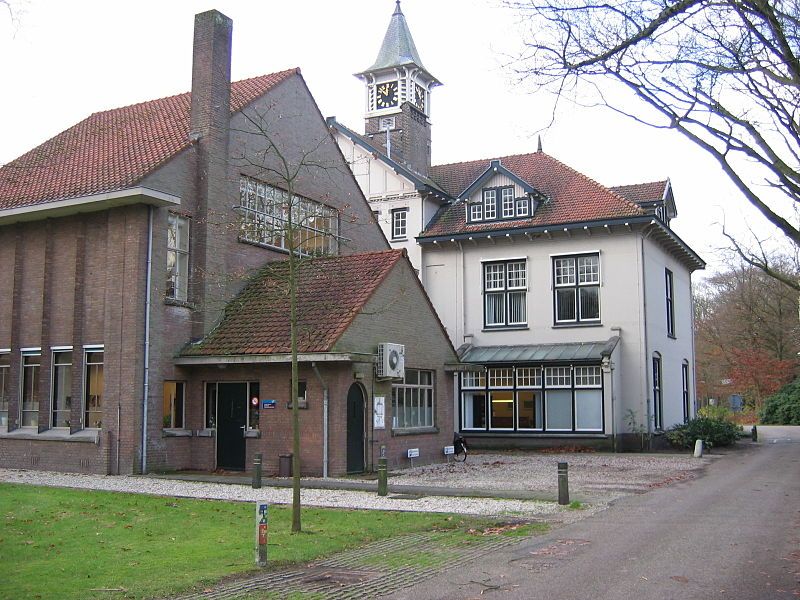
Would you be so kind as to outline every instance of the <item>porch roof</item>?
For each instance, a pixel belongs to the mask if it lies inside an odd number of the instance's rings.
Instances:
[[[531,362],[571,362],[575,361],[590,362],[600,362],[603,358],[610,356],[619,341],[619,336],[614,336],[605,341],[547,344],[492,346],[481,346],[468,348],[461,357],[461,363],[478,363],[482,364],[491,363]]]

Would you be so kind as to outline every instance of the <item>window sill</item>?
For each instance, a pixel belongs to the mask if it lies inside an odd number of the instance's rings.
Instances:
[[[677,340],[677,337],[674,335],[667,334],[668,339]]]
[[[569,323],[555,324],[551,327],[554,329],[583,328],[601,327],[604,325],[600,322],[591,322],[589,323]]]
[[[163,300],[166,305],[181,307],[193,310],[196,308],[194,304],[190,302],[167,297]]]
[[[392,429],[391,433],[392,437],[398,437],[415,435],[419,435],[438,434],[440,431],[438,427],[422,427],[420,428],[404,428]]]
[[[162,428],[162,437],[192,437],[192,430],[183,428]]]
[[[195,436],[198,437],[203,437],[210,438],[214,436],[215,434],[215,430],[211,428],[206,428],[204,429],[200,429],[195,431]]]
[[[256,439],[261,437],[261,434],[260,430],[256,429],[245,430],[245,438],[256,438]]]
[[[408,241],[408,237],[400,237],[396,238],[391,238],[390,242],[404,242]]]
[[[69,428],[58,428],[46,430],[40,433],[37,432],[36,428],[23,427],[10,432],[4,431],[0,431],[0,438],[5,439],[14,439],[44,441],[56,441],[99,444],[100,429],[86,429],[70,434]]]
[[[480,331],[484,332],[503,331],[520,331],[529,330],[529,326],[525,325],[512,325],[510,326],[485,327]]]

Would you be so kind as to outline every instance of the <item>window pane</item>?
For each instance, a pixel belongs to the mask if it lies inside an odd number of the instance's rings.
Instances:
[[[518,424],[518,429],[542,429],[542,403],[541,392],[535,391],[518,391],[517,396]]]
[[[509,292],[508,298],[509,302],[508,311],[508,324],[522,324],[526,323],[526,292]]]
[[[595,255],[577,258],[578,268],[578,280],[579,284],[585,284],[600,283],[599,267],[599,256]]]
[[[214,429],[216,425],[217,394],[217,385],[213,383],[208,383],[206,386],[206,420],[205,424],[206,428]]]
[[[602,384],[602,371],[600,366],[576,366],[574,369],[576,387],[600,387]]]
[[[482,220],[482,216],[483,208],[482,204],[476,203],[470,205],[470,221],[477,221]]]
[[[486,429],[486,396],[485,392],[464,392],[462,395],[462,403],[463,429]]]
[[[396,383],[392,385],[392,428],[432,427],[434,423],[433,411],[434,407],[433,382],[433,371],[407,369],[403,383]]]
[[[603,421],[602,408],[602,390],[581,389],[575,391],[576,428],[582,430],[602,430]]]
[[[514,392],[510,391],[490,391],[491,414],[490,429],[513,429],[514,403]]]
[[[250,429],[259,429],[259,418],[260,414],[259,409],[259,401],[254,405],[250,400],[248,403],[248,422],[247,424]],[[260,393],[259,391],[260,387],[258,382],[250,382],[248,392],[248,400],[255,398],[260,399]]]
[[[580,307],[580,320],[594,320],[599,319],[600,315],[599,304],[599,287],[579,287]]]
[[[518,262],[512,262],[508,263],[507,268],[508,288],[526,288],[526,264],[523,260]]]
[[[576,314],[575,299],[576,289],[574,288],[555,289],[556,297],[556,320],[559,322],[572,321],[576,321]]]
[[[485,190],[483,195],[484,201],[484,215],[486,219],[496,219],[496,190]]]
[[[541,367],[521,367],[516,369],[517,377],[517,387],[541,387]]]
[[[69,351],[53,353],[53,385],[51,402],[52,410],[52,416],[51,427],[70,427],[70,422],[72,383],[72,352]]]
[[[528,216],[529,210],[529,203],[528,198],[520,198],[516,200],[516,216],[520,217],[521,216]]]
[[[102,406],[104,382],[103,367],[103,352],[92,351],[85,354],[85,405],[84,426],[91,428],[98,428],[102,426]]]
[[[514,197],[513,188],[502,188],[501,193],[503,216],[505,218],[509,218],[514,216]]]
[[[505,297],[503,293],[487,293],[485,297],[486,307],[486,325],[500,325],[505,324]]]
[[[545,371],[545,384],[547,388],[556,387],[571,387],[571,375],[569,367],[548,367]]]
[[[482,388],[485,387],[485,371],[476,371],[474,372],[466,372],[462,373],[462,387]]]
[[[575,274],[575,262],[573,258],[556,258],[554,260],[555,286],[566,285],[574,285],[576,281]]]
[[[38,426],[39,396],[39,374],[41,355],[27,355],[23,356],[23,379],[21,413],[21,426]]]
[[[485,276],[484,280],[485,290],[493,291],[494,290],[503,290],[505,287],[505,264],[489,263],[490,264],[485,264],[484,269]]]
[[[572,430],[572,392],[569,390],[550,390],[546,392],[546,421],[548,430]]]
[[[513,370],[510,368],[501,368],[497,369],[491,369],[488,371],[489,377],[489,387],[513,387]]]
[[[7,427],[8,421],[9,389],[10,391],[10,354],[0,354],[0,427]]]

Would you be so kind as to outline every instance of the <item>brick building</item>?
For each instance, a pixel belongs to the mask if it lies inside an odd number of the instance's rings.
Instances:
[[[420,447],[422,460],[440,459],[442,446],[452,438],[452,390],[442,368],[455,360],[454,351],[403,253],[391,251],[298,69],[230,83],[231,20],[214,10],[196,16],[192,92],[96,113],[0,169],[0,261],[9,268],[0,270],[0,466],[105,473],[130,473],[158,469],[245,468],[254,452],[263,452],[268,471],[277,467],[277,455],[290,451],[289,390],[285,328],[276,330],[278,299],[251,312],[236,344],[218,345],[256,287],[270,281],[266,264],[287,259],[287,247],[298,247],[304,264],[325,264],[347,280],[324,282],[323,289],[362,290],[354,296],[305,296],[318,310],[303,327],[328,332],[325,343],[301,347],[303,472],[321,474],[370,468],[376,444],[387,444],[391,461],[400,465],[404,446]],[[376,353],[383,342],[405,344],[406,378],[376,377]],[[372,397],[385,398],[385,429],[373,429]],[[270,344],[254,349],[247,340],[271,331]],[[317,291],[324,278],[316,273],[302,285]],[[416,412],[396,419],[412,396]],[[302,216],[293,230],[284,228],[290,214]]]

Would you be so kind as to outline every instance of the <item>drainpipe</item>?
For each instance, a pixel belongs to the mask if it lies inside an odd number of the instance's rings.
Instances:
[[[650,236],[652,229],[642,233],[641,242],[641,266],[642,300],[643,338],[645,357],[645,385],[647,386],[645,391],[647,427],[648,437],[651,438],[653,432],[652,425],[652,413],[649,390],[653,387],[649,385],[650,377],[652,377],[652,360],[648,343],[648,337],[647,333],[648,329],[647,312],[645,251],[645,242]]]
[[[315,362],[311,362],[311,367],[316,377],[322,386],[323,390],[323,478],[328,478],[329,432],[328,414],[329,412],[329,390]]]
[[[151,308],[152,251],[153,225],[153,207],[148,205],[148,241],[147,254],[146,277],[145,320],[144,345],[143,401],[142,408],[142,431],[141,472],[144,475],[147,471],[147,433],[148,411],[149,383],[150,326]]]

